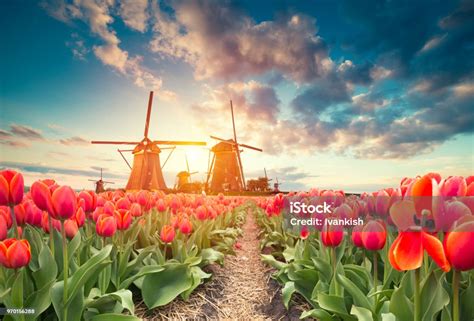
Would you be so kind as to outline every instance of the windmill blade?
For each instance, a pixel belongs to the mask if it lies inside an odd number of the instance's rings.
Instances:
[[[188,171],[189,175],[193,175],[198,173],[200,172],[196,171],[194,172],[189,172]]]
[[[189,145],[202,146],[206,146],[207,144],[206,142],[198,141],[170,141],[156,140],[158,141],[153,141],[153,144],[162,145]]]
[[[164,162],[161,166],[161,168],[162,170],[170,158],[176,148],[177,147],[173,147],[167,157]]]
[[[188,174],[190,172],[188,160],[187,155],[187,153],[185,153],[185,158],[187,169]]]
[[[230,100],[231,113],[232,117],[233,132],[234,136],[234,142],[237,143],[236,129],[235,124],[233,108],[232,100]]]
[[[114,184],[114,182],[104,181],[103,182],[103,183],[110,184]]]
[[[137,145],[141,143],[139,142],[134,142],[116,141],[91,141],[92,144],[106,144],[123,145]]]
[[[218,140],[231,145],[235,145],[237,144],[233,141],[231,141],[224,139],[214,136],[211,135],[210,137],[213,139]]]
[[[144,137],[147,138],[148,138],[149,125],[150,121],[151,113],[153,98],[153,91],[150,91],[148,104],[146,120],[144,133]]]
[[[88,179],[88,181],[95,182],[98,180],[92,179]]]
[[[250,149],[258,151],[263,152],[263,150],[259,148],[255,147],[245,144],[238,144],[239,146]]]
[[[131,171],[132,168],[130,164],[126,158],[123,154],[123,152],[122,154],[123,150],[117,149],[117,150],[120,154],[123,159]]]

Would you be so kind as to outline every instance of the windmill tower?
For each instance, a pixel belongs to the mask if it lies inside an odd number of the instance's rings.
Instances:
[[[240,148],[246,148],[262,152],[262,149],[245,144],[238,143],[237,138],[235,124],[232,101],[230,101],[230,105],[232,118],[233,134],[233,139],[224,139],[214,136],[209,136],[219,142],[211,148],[211,152],[213,152],[213,157],[208,172],[206,181],[206,185],[212,192],[231,191],[241,191],[246,189],[243,167],[240,154],[243,150]]]
[[[151,90],[149,97],[147,113],[144,132],[144,138],[140,141],[134,141],[130,142],[122,141],[92,141],[91,144],[103,144],[126,145],[135,145],[132,151],[133,157],[133,164],[131,167],[131,172],[126,186],[126,190],[158,190],[167,188],[163,177],[162,168],[160,164],[160,154],[161,150],[158,145],[206,145],[206,142],[186,141],[170,141],[156,140],[152,141],[148,136],[153,98],[153,93]]]
[[[115,184],[112,182],[104,181],[103,178],[103,170],[101,167],[100,172],[100,179],[98,180],[90,179],[88,180],[94,182],[95,186],[96,186],[95,190],[96,194],[98,194],[104,192],[105,192],[105,184]]]

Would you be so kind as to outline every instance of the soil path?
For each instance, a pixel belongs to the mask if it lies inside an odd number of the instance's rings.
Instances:
[[[165,307],[146,312],[146,308],[142,303],[137,306],[137,314],[145,320],[297,320],[302,310],[295,306],[288,311],[284,308],[281,297],[281,287],[270,277],[273,270],[261,262],[258,234],[258,230],[252,210],[250,208],[246,221],[242,227],[243,236],[239,239],[235,257],[231,255],[226,256],[223,268],[214,264],[207,269],[213,274],[212,280],[206,283],[195,291],[187,302],[177,299]]]

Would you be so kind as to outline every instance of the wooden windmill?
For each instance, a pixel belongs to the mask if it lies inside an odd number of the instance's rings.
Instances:
[[[105,184],[114,184],[113,182],[105,181],[103,179],[103,170],[101,167],[100,172],[100,179],[97,180],[91,179],[88,180],[94,182],[95,186],[95,192],[98,194],[104,192],[105,192]]]
[[[234,116],[232,101],[230,101],[230,105],[232,118],[233,134],[233,139],[224,139],[214,136],[209,136],[219,142],[212,147],[213,157],[209,167],[208,173],[206,181],[206,185],[210,191],[214,192],[229,191],[241,191],[246,189],[243,167],[240,154],[243,150],[240,148],[246,148],[262,152],[262,149],[245,144],[238,143],[237,139]]]
[[[206,145],[206,142],[188,141],[175,141],[151,140],[148,135],[153,98],[153,93],[151,90],[149,97],[147,113],[144,132],[144,138],[140,141],[91,141],[92,144],[134,145],[135,145],[132,151],[134,157],[130,175],[126,186],[126,190],[154,190],[165,189],[167,188],[163,177],[162,168],[160,164],[160,156],[161,148],[157,145]]]
[[[198,173],[198,171],[191,172],[189,166],[187,155],[185,153],[186,166],[187,170],[186,171],[182,171],[177,174],[176,179],[175,189],[179,190],[180,191],[186,190],[192,182],[191,180],[191,176]]]

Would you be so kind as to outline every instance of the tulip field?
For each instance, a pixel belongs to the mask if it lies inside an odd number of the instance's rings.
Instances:
[[[222,264],[225,272],[227,259],[236,255],[244,257],[241,268],[257,278],[264,274],[253,272],[252,259],[239,242],[245,230],[242,225],[256,222],[257,260],[269,269],[268,275],[279,284],[280,309],[290,309],[299,300],[305,301],[305,309],[297,318],[325,321],[349,320],[408,321],[474,321],[474,177],[445,177],[432,173],[413,178],[404,178],[398,186],[360,195],[348,194],[343,191],[313,189],[309,191],[260,197],[188,194],[166,194],[159,191],[109,191],[99,194],[89,191],[76,191],[51,179],[35,181],[25,190],[22,173],[4,169],[0,174],[0,308],[4,309],[3,320],[139,320],[146,317],[136,315],[137,302],[141,301],[150,311],[159,310],[178,300],[185,303],[207,283],[214,282],[210,265]],[[335,209],[329,215],[314,214],[323,222],[316,226],[292,226],[288,221],[290,200],[315,205],[324,203]],[[344,222],[362,220],[362,225],[332,225],[330,219],[340,219]],[[226,316],[230,319],[249,319],[236,313]],[[272,319],[255,314],[255,319]],[[205,319],[218,318],[204,315]]]

